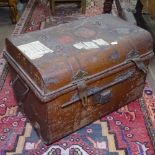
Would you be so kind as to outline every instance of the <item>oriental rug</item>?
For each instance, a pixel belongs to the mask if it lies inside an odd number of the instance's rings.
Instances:
[[[18,109],[16,102],[10,82],[11,78],[9,73],[0,94],[0,155],[42,155],[40,154],[47,155],[127,155],[154,155],[155,153],[154,148],[153,150],[154,139],[153,135],[155,127],[154,121],[155,117],[154,109],[155,105],[155,96],[152,91],[149,85],[146,85],[144,90],[143,97],[132,102],[126,106],[108,115],[103,117],[99,120],[58,141],[53,144],[49,146],[44,145],[37,135],[35,131],[30,123],[26,118]],[[41,22],[50,16],[50,11],[47,5],[37,4],[35,0],[31,0],[28,4],[24,13],[20,20],[17,24],[15,30],[12,35],[20,35],[20,33],[24,33],[40,29]]]
[[[139,99],[120,109],[83,128],[72,134],[49,146],[44,145],[37,135],[35,131],[30,123],[23,114],[19,111],[14,97],[12,88],[10,84],[11,77],[8,75],[3,88],[0,94],[0,151],[0,155],[42,155],[40,154],[49,155],[127,155],[153,155],[154,151],[151,139],[148,134],[145,122],[142,111],[140,107],[140,103],[150,99],[154,97],[150,88],[148,87],[145,88],[143,98]],[[151,100],[151,104],[155,104],[154,100]]]

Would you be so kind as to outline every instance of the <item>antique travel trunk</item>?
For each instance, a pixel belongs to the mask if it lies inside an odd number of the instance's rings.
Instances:
[[[13,79],[11,83],[14,89],[18,104],[34,126],[39,135],[46,144],[49,144],[69,134],[86,125],[115,110],[140,97],[144,87],[149,59],[153,56],[151,35],[146,31],[134,25],[131,25],[117,17],[110,15],[101,15],[99,16],[91,17],[75,21],[39,31],[23,34],[19,36],[6,39],[6,51],[4,55],[10,65]]]

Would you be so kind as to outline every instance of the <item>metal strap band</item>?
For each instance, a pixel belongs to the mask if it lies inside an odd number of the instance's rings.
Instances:
[[[79,92],[79,96],[81,100],[83,107],[85,107],[86,109],[88,101],[87,94],[87,86],[85,81],[83,79],[81,82],[80,80],[77,84],[77,85]]]
[[[130,51],[127,56],[127,61],[131,61],[135,63],[136,67],[142,71],[146,74],[147,74],[147,68],[144,63],[140,57],[140,55],[139,51],[138,51],[134,49]]]

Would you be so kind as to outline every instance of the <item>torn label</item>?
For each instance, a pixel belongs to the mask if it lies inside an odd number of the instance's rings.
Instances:
[[[17,46],[28,58],[32,59],[36,59],[41,57],[45,54],[49,53],[53,53],[54,51],[50,49],[40,42],[39,41],[35,41],[30,43],[29,43],[18,46]]]

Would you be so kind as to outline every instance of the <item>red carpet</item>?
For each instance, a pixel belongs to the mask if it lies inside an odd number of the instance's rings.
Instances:
[[[155,138],[149,136],[148,131],[153,133],[153,128],[155,116],[154,113],[155,97],[152,92],[150,87],[148,86],[145,87],[143,98],[135,101],[113,113],[85,127],[55,143],[50,146],[44,145],[40,139],[39,139],[31,125],[25,117],[21,112],[17,111],[17,107],[16,102],[14,98],[13,91],[10,85],[10,75],[8,75],[3,88],[0,94],[0,155],[6,154],[9,155],[33,155],[42,154],[49,155],[47,154],[56,155],[126,155],[124,154],[133,155],[154,155],[153,145],[153,139]],[[48,16],[49,10],[41,5],[33,6],[33,1],[30,2],[24,14],[18,24],[15,30],[13,35],[39,29],[40,24],[43,19]],[[31,8],[35,8],[34,9],[33,13]],[[145,125],[149,122],[149,125]]]
[[[148,154],[153,155],[154,153],[152,145],[145,124],[142,111],[141,112],[139,100],[137,100],[109,115],[102,118],[102,119],[95,122],[68,136],[48,147],[43,144],[36,134],[34,130],[31,125],[23,115],[19,112],[17,110],[16,102],[13,95],[13,91],[10,85],[10,76],[8,75],[3,89],[0,94],[0,145],[1,155],[10,153],[15,155],[20,154],[28,155],[35,154],[41,154],[49,152],[53,155],[73,155],[77,153],[77,155],[123,155],[127,154],[132,155],[146,155]],[[143,97],[146,99],[151,95],[144,93]]]

